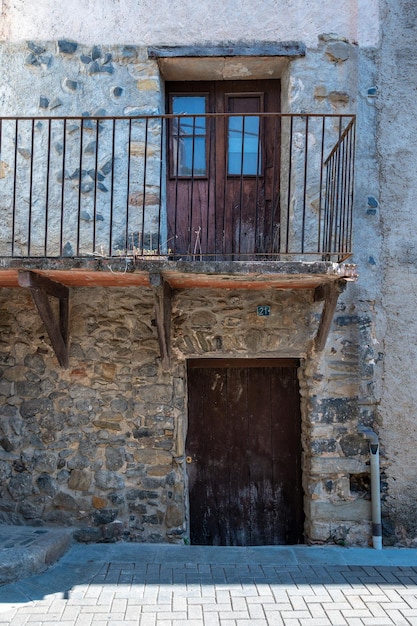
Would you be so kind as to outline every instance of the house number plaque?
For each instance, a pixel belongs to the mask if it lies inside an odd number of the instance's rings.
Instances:
[[[257,316],[263,317],[266,316],[270,316],[270,306],[268,305],[258,305],[257,308]]]

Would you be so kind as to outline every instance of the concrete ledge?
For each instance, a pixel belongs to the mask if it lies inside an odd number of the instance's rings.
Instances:
[[[42,572],[64,555],[73,543],[73,529],[48,529],[28,527],[10,527],[2,526],[0,532],[8,537],[8,544],[15,544],[10,547],[0,547],[0,586],[31,575]],[[36,535],[40,530],[44,530],[44,534]],[[15,542],[13,538],[19,536],[19,540]],[[27,543],[28,545],[21,545]]]

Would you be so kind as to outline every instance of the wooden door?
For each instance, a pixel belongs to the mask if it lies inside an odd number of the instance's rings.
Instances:
[[[167,191],[169,247],[177,254],[230,256],[234,258],[243,258],[260,253],[270,253],[278,250],[279,218],[279,168],[280,120],[278,116],[264,116],[263,113],[278,113],[280,100],[279,80],[265,81],[236,81],[167,83],[169,113],[176,115],[170,122],[168,149],[168,168]]]
[[[301,433],[300,404],[297,374],[297,362],[292,360],[209,360],[189,360],[188,382],[189,423],[186,448],[189,491],[191,543],[207,545],[259,545],[296,544],[303,542],[303,504],[301,478]]]

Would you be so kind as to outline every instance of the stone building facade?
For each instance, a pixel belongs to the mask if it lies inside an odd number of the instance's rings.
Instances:
[[[210,2],[209,19],[205,2],[193,7],[194,20],[188,21],[188,3],[124,2],[122,7],[108,1],[65,15],[66,7],[32,8],[23,0],[12,5],[4,1],[0,51],[3,80],[0,89],[1,116],[34,116],[40,134],[44,117],[86,118],[85,154],[97,162],[74,169],[74,200],[108,194],[114,177],[108,153],[95,158],[96,127],[88,134],[88,117],[156,116],[166,113],[166,82],[280,79],[282,113],[357,115],[353,256],[343,263],[311,262],[303,258],[229,265],[155,259],[109,258],[78,259],[74,234],[65,234],[64,266],[46,254],[35,259],[26,254],[27,232],[15,230],[14,255],[3,255],[0,270],[0,519],[18,524],[54,524],[75,526],[80,541],[126,540],[152,542],[190,542],[191,516],[187,440],[189,425],[189,360],[246,359],[248,363],[294,360],[297,370],[300,415],[303,542],[367,545],[372,536],[368,444],[357,426],[369,426],[379,433],[381,444],[381,477],[385,543],[414,540],[415,524],[407,509],[412,481],[405,468],[414,466],[412,451],[413,429],[394,417],[404,404],[395,371],[412,377],[411,356],[401,367],[394,339],[403,325],[393,323],[392,303],[397,277],[388,256],[396,225],[382,211],[382,198],[402,203],[403,189],[394,191],[384,156],[393,140],[387,129],[387,113],[394,105],[394,96],[380,97],[379,83],[386,86],[392,40],[404,17],[376,0],[318,7],[316,2],[242,2],[236,12],[232,3]],[[17,277],[20,270],[39,273],[70,288],[68,367],[61,367],[31,295]],[[316,289],[332,280],[347,287],[338,297],[327,341],[317,350],[317,336],[323,326],[327,304]],[[158,312],[158,281],[153,282],[154,273],[171,282],[169,318]],[[5,153],[6,133],[4,129],[0,182],[11,184],[14,161]],[[36,150],[22,127],[17,159],[29,162]],[[105,228],[106,214],[100,219],[95,209],[79,212],[82,228],[97,219],[97,229]],[[2,206],[2,232],[10,230],[10,203],[17,205],[9,188],[9,206]],[[304,191],[313,215],[318,193],[305,184]],[[141,159],[148,149],[139,136],[133,155]],[[26,165],[34,180],[47,174],[41,167]],[[59,160],[66,148],[56,140],[50,151]],[[321,151],[312,124],[306,140]],[[409,444],[400,465],[397,454],[406,436]],[[33,224],[44,224],[33,202]],[[405,310],[396,309],[396,315],[405,320],[412,302]],[[404,9],[412,22],[413,7],[404,1]],[[406,391],[409,421],[414,404]],[[267,307],[269,316],[258,315],[258,306]],[[155,163],[165,158],[155,147]],[[11,243],[0,236],[2,251]],[[72,171],[62,173],[71,186]],[[55,168],[50,179],[61,181]],[[162,144],[156,131],[153,146]],[[292,207],[300,202],[295,189]],[[382,279],[381,267],[390,268]]]

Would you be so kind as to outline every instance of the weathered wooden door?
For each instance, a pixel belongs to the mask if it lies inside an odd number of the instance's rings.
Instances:
[[[177,117],[170,119],[168,149],[167,190],[168,228],[169,247],[177,254],[200,255],[210,254],[229,255],[236,258],[258,253],[269,253],[278,249],[280,122],[279,116],[264,116],[263,113],[278,113],[280,100],[279,81],[236,81],[167,83],[169,112]]]
[[[188,370],[188,393],[189,419],[186,449],[189,487],[190,522],[191,543],[209,545],[253,545],[295,544],[303,542],[303,503],[301,477],[301,435],[300,402],[296,368],[298,363],[293,360],[210,360],[190,360]]]

